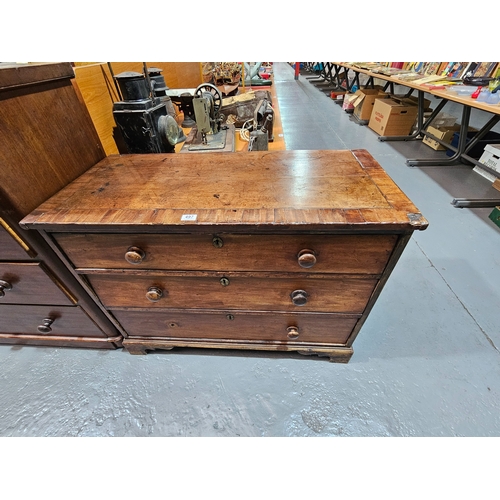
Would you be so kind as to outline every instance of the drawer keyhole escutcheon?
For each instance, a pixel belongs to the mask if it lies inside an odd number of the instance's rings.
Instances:
[[[125,260],[131,264],[137,265],[138,264],[142,263],[146,256],[146,254],[142,249],[138,247],[133,246],[128,248],[127,252],[125,254]]]
[[[52,330],[51,326],[54,321],[54,319],[50,318],[47,318],[43,319],[42,324],[37,327],[37,329],[40,333],[45,334],[50,333]]]
[[[221,248],[224,244],[223,239],[217,236],[212,239],[213,246],[217,248]]]
[[[317,263],[316,254],[313,250],[308,249],[302,249],[297,255],[298,264],[302,267],[305,268],[310,268],[312,267]]]
[[[299,336],[299,331],[298,327],[294,326],[291,326],[287,328],[287,337],[291,340],[297,339]]]
[[[220,284],[223,286],[228,286],[230,283],[229,279],[224,277],[220,279]]]
[[[306,304],[308,299],[308,293],[303,290],[294,290],[290,295],[292,301],[294,305],[298,306],[302,306]]]
[[[10,290],[12,289],[12,285],[8,282],[4,280],[0,280],[0,298],[5,296],[5,290]]]
[[[163,296],[163,292],[161,288],[155,286],[151,286],[148,290],[146,294],[146,298],[150,301],[152,302],[156,302],[160,300]]]

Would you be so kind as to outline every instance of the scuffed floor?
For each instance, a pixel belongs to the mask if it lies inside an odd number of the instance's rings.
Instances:
[[[183,350],[136,356],[120,351],[103,352],[82,350],[0,346],[0,436],[409,436],[499,436],[500,430],[500,332],[498,314],[500,273],[499,258],[500,229],[487,220],[488,210],[454,209],[450,204],[452,197],[479,196],[490,193],[490,185],[467,167],[418,169],[405,166],[405,158],[435,155],[427,146],[415,143],[381,143],[374,132],[353,122],[346,112],[302,77],[295,82],[292,68],[286,63],[275,63],[275,82],[287,149],[368,149],[429,220],[430,227],[412,238],[354,344],[354,354],[349,364],[333,364],[322,358],[264,356],[260,354]],[[472,118],[480,122],[484,117],[478,113]]]

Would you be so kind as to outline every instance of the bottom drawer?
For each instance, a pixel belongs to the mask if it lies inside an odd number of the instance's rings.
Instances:
[[[10,305],[0,305],[0,333],[12,334],[16,334],[57,336],[107,337],[90,318],[77,306]]]
[[[337,314],[311,314],[243,312],[236,311],[214,312],[170,312],[156,310],[140,311],[113,310],[112,314],[116,317],[129,336],[145,338],[205,339],[251,341],[310,343],[335,344],[344,345],[359,318],[357,315]]]
[[[106,339],[74,337],[56,337],[37,335],[39,336],[12,335],[0,334],[0,344],[5,345],[3,344],[18,346],[37,346],[60,347],[98,349],[116,349],[122,346],[121,341],[116,338],[113,343],[113,341]]]

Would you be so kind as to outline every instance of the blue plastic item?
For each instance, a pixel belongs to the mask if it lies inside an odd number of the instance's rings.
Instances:
[[[496,93],[489,92],[487,98],[485,102],[488,104],[499,104],[500,100],[500,96],[499,92],[494,92]]]

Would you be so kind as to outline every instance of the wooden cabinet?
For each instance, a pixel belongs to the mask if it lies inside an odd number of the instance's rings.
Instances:
[[[170,349],[177,346],[288,351],[329,356],[332,361],[347,362],[353,353],[352,344],[414,230],[425,230],[428,222],[373,158],[364,150],[348,151],[286,151],[191,155],[128,155],[107,157],[23,219],[22,226],[39,230],[99,300],[106,312],[122,329],[125,347],[132,353],[144,353],[153,349]]]
[[[84,289],[79,281],[38,233],[21,229],[18,222],[37,206],[76,178],[104,157],[102,149],[85,107],[72,84],[74,74],[70,63],[0,66],[0,343],[9,344],[87,347],[113,349],[121,346],[122,336],[95,299]]]

